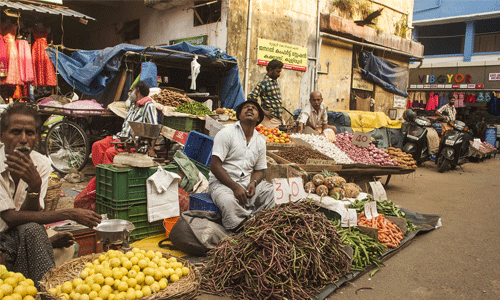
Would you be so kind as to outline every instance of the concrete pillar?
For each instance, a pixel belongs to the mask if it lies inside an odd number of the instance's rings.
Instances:
[[[474,46],[475,26],[475,25],[474,21],[466,21],[466,29],[464,47],[464,54],[463,61],[466,62],[471,62],[472,54],[473,56]]]
[[[419,33],[418,31],[419,27],[414,27],[412,30],[412,41],[418,42],[418,33]]]

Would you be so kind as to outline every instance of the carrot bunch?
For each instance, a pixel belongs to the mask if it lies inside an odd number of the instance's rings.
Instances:
[[[370,227],[378,229],[378,239],[380,243],[385,245],[391,248],[397,248],[404,236],[400,228],[392,222],[387,219],[382,215],[379,216],[370,220],[367,219],[363,211],[358,218],[358,225]]]

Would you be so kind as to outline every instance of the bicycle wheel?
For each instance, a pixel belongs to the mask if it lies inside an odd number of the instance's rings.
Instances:
[[[70,169],[74,168],[79,171],[84,168],[89,158],[90,148],[88,137],[82,128],[77,124],[73,122],[64,120],[53,125],[48,132],[45,142],[45,146],[46,154],[51,161],[54,169],[62,173],[67,173]]]

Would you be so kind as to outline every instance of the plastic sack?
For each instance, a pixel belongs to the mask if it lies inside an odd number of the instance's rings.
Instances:
[[[146,83],[150,88],[157,87],[157,66],[152,62],[143,62],[141,66],[141,71],[140,80]]]
[[[94,176],[89,182],[87,186],[75,197],[74,204],[74,208],[78,208],[87,209],[94,211],[96,211],[96,179]]]

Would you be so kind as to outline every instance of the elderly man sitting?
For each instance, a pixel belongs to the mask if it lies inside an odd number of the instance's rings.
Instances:
[[[7,108],[1,115],[0,126],[0,141],[4,144],[0,151],[0,263],[5,264],[9,271],[20,272],[26,277],[31,279],[37,284],[44,274],[55,266],[53,248],[71,246],[74,242],[72,233],[60,233],[49,238],[43,225],[64,220],[73,220],[90,228],[100,224],[101,216],[90,210],[78,209],[70,209],[46,212],[42,211],[51,168],[49,159],[33,150],[40,138],[41,119],[35,110],[21,103],[15,103]]]

